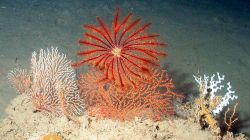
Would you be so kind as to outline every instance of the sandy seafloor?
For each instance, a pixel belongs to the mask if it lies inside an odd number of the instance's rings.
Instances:
[[[240,131],[246,133],[250,133],[250,112],[249,108],[250,96],[250,34],[250,3],[246,0],[230,0],[226,1],[218,0],[181,0],[177,1],[173,0],[143,0],[138,1],[90,0],[3,0],[0,1],[0,106],[1,118],[6,117],[5,109],[12,99],[17,95],[6,78],[8,71],[18,66],[27,69],[30,65],[31,52],[52,46],[58,46],[60,51],[67,54],[71,60],[75,60],[75,52],[80,48],[76,41],[82,37],[83,31],[81,26],[85,24],[96,24],[95,16],[100,16],[109,24],[113,18],[113,13],[116,6],[121,6],[123,16],[129,11],[132,11],[136,17],[142,17],[143,21],[152,23],[151,32],[159,33],[161,35],[160,39],[168,43],[167,52],[169,56],[162,61],[162,66],[166,68],[173,79],[178,90],[183,92],[186,96],[195,96],[197,92],[196,84],[192,76],[194,74],[212,74],[218,72],[225,75],[227,81],[230,81],[239,98],[240,108],[238,109],[240,120]]]
[[[50,134],[56,135],[66,140],[167,140],[165,139],[172,140],[250,140],[243,134],[237,134],[227,133],[222,137],[213,135],[209,129],[202,130],[199,123],[196,122],[192,114],[193,110],[187,107],[180,110],[190,118],[172,117],[159,121],[153,121],[148,119],[136,118],[130,121],[116,121],[108,119],[98,119],[85,115],[75,118],[78,123],[64,117],[49,117],[44,115],[40,112],[34,112],[31,100],[24,94],[12,100],[12,101],[6,110],[8,117],[3,120],[0,124],[0,138],[4,140],[60,140],[62,139],[43,138]]]

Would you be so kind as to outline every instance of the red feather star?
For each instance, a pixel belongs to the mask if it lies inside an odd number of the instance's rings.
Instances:
[[[86,57],[82,61],[72,64],[73,67],[78,67],[84,64],[91,64],[96,67],[102,70],[104,75],[101,80],[114,80],[116,84],[121,86],[130,85],[136,86],[142,78],[148,75],[151,75],[151,68],[155,66],[159,66],[160,64],[159,58],[162,56],[166,56],[165,52],[158,51],[159,47],[165,46],[165,44],[156,40],[156,38],[160,36],[157,34],[147,34],[145,31],[149,28],[151,24],[147,23],[141,26],[139,26],[141,19],[132,20],[132,13],[128,13],[128,14],[124,19],[120,19],[120,12],[119,8],[116,8],[111,28],[109,29],[102,19],[99,17],[97,17],[98,26],[90,25],[85,25],[84,27],[87,31],[84,35],[84,39],[79,39],[79,44],[86,48],[82,51],[78,51],[77,55]]]

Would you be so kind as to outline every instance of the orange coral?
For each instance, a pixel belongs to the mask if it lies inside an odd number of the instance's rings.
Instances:
[[[138,88],[131,88],[127,90],[121,90],[121,88],[115,86],[112,81],[103,82],[103,83],[98,82],[98,77],[101,75],[99,71],[95,70],[91,70],[90,72],[81,76],[79,81],[80,93],[85,102],[86,107],[89,115],[94,116],[100,118],[109,118],[119,120],[130,120],[136,117],[145,117],[153,119],[158,119],[161,117],[174,114],[174,110],[171,101],[172,97],[180,97],[182,96],[172,91],[174,86],[171,80],[168,76],[165,71],[161,70],[152,70],[152,76],[147,79],[138,86]]]

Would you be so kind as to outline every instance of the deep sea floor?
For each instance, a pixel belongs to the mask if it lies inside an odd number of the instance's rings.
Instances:
[[[117,0],[72,0],[68,1],[58,0],[1,0],[0,3],[0,113],[0,117],[4,118],[5,115],[4,110],[11,99],[17,95],[15,91],[11,86],[6,77],[8,72],[15,67],[29,68],[30,64],[31,52],[52,46],[57,46],[61,52],[66,53],[71,60],[75,61],[76,57],[75,53],[79,48],[77,41],[81,38],[84,32],[81,27],[85,24],[96,24],[95,16],[100,16],[109,24],[113,18],[113,12],[117,6],[121,7],[121,12],[124,17],[129,10],[133,13],[135,17],[141,17],[144,22],[151,22],[152,24],[150,31],[161,35],[160,39],[168,44],[166,51],[169,55],[161,61],[162,67],[166,68],[176,84],[176,88],[187,96],[192,97],[197,95],[197,87],[192,75],[195,74],[212,74],[218,72],[225,75],[226,81],[230,81],[233,88],[236,92],[240,106],[238,110],[240,119],[239,124],[242,132],[246,132],[250,133],[250,112],[249,108],[250,96],[250,9],[250,3],[246,0],[188,0],[137,0],[133,1]]]

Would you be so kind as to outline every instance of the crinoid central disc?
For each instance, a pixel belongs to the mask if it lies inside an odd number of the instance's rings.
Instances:
[[[116,47],[111,51],[113,52],[111,52],[114,56],[119,57],[121,56],[121,48]]]

